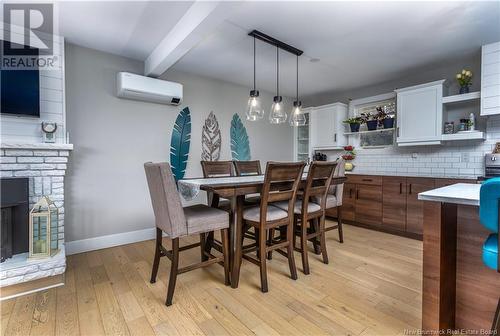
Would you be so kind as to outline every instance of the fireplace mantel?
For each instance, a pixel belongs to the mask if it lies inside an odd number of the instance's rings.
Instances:
[[[73,150],[73,144],[51,143],[12,143],[8,142],[10,143],[1,143],[0,146],[1,149],[21,149],[46,150]]]

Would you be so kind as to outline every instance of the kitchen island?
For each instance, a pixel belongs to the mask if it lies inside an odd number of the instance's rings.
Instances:
[[[500,273],[486,267],[482,262],[482,245],[489,233],[479,222],[479,199],[480,185],[474,184],[457,183],[452,185],[419,193],[418,199],[424,201],[423,210],[423,288],[422,311],[422,330],[427,331],[449,333],[453,330],[459,329],[467,334],[477,334],[490,330],[500,294]]]

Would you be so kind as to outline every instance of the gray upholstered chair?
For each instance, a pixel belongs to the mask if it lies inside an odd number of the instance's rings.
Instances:
[[[171,170],[170,163],[149,163],[144,164],[145,171],[149,188],[156,224],[156,246],[151,279],[151,284],[156,281],[160,258],[166,255],[171,261],[171,268],[166,302],[167,306],[171,305],[176,282],[177,275],[201,267],[222,262],[224,266],[225,278],[225,284],[229,285],[229,243],[228,238],[229,216],[225,211],[200,204],[182,208],[181,202]],[[222,256],[217,257],[205,251],[204,244],[205,233],[221,230],[222,244]],[[179,257],[179,252],[201,246],[202,261],[206,256],[207,260],[178,269]],[[179,238],[200,234],[200,243],[179,247]],[[162,231],[172,240],[172,250],[167,250],[162,244]]]

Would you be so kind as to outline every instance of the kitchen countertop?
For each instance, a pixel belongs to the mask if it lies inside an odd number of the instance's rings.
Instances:
[[[392,176],[415,177],[432,178],[455,179],[464,179],[477,180],[479,176],[473,175],[466,175],[456,176],[454,175],[438,176],[430,174],[407,173],[401,172],[403,173],[393,172],[374,172],[352,171],[346,171],[345,174],[348,175],[362,175],[385,176]]]
[[[418,200],[439,202],[456,204],[467,205],[479,206],[479,200],[481,184],[456,183],[452,185],[423,192],[418,194]]]

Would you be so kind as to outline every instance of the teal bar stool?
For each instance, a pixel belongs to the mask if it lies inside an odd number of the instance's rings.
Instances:
[[[483,183],[480,190],[480,221],[484,227],[493,232],[487,239],[483,245],[482,258],[485,265],[490,268],[500,273],[500,260],[499,255],[500,237],[499,233],[500,227],[499,215],[500,207],[500,178],[492,178]],[[499,299],[496,312],[494,318],[491,329],[492,335],[498,335],[500,326],[500,299]]]
[[[483,183],[480,190],[480,208],[479,213],[480,217],[480,221],[484,227],[493,232],[487,239],[483,245],[482,258],[485,265],[490,268],[500,272],[499,245],[499,226],[500,228],[499,219],[500,187],[500,178],[492,178]]]

